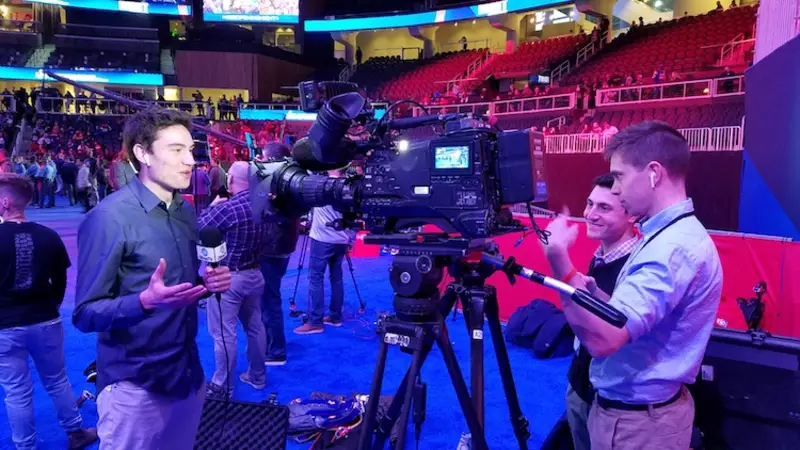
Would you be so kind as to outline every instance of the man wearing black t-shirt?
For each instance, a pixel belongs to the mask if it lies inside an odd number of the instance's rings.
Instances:
[[[594,255],[587,274],[595,279],[598,287],[608,294],[612,293],[619,273],[638,240],[632,228],[634,220],[625,210],[620,203],[619,197],[611,192],[614,181],[613,177],[609,174],[600,176],[594,180],[594,187],[587,200],[583,215],[586,221],[588,238],[600,240],[600,245]],[[569,384],[566,397],[567,417],[576,450],[590,450],[590,443],[587,423],[590,408],[594,398],[594,389],[589,380],[589,369],[592,358],[586,348],[579,344],[569,370]]]
[[[14,443],[18,450],[36,448],[33,402],[33,384],[28,359],[32,358],[41,381],[54,403],[60,424],[68,433],[70,450],[82,448],[97,440],[97,431],[83,429],[72,388],[66,376],[64,348],[64,333],[59,311],[65,292],[70,261],[64,244],[56,232],[44,226],[27,221],[24,210],[33,197],[34,188],[31,181],[21,175],[2,173],[0,177],[0,383],[6,394],[5,400]]]

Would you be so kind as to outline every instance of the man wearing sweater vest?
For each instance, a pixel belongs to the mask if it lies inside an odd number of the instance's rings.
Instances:
[[[637,242],[639,237],[633,231],[634,217],[630,216],[620,203],[619,196],[611,192],[614,181],[612,174],[598,176],[594,181],[594,186],[587,200],[583,215],[586,221],[587,237],[601,241],[588,268],[587,274],[595,279],[599,288],[605,292],[612,293],[619,273]],[[590,409],[595,394],[589,378],[589,369],[592,358],[587,349],[576,340],[578,345],[568,373],[569,383],[566,397],[567,415],[575,450],[591,450],[587,421]]]
[[[695,411],[693,399],[685,385],[695,381],[714,325],[722,289],[722,268],[714,242],[695,215],[692,200],[686,195],[686,176],[689,170],[690,153],[687,141],[677,130],[662,122],[650,121],[631,126],[615,135],[604,149],[615,181],[611,192],[619,195],[621,204],[631,215],[640,216],[639,227],[642,237],[623,266],[610,296],[599,288],[594,278],[577,273],[566,250],[575,242],[577,227],[568,225],[564,217],[556,218],[548,228],[551,233],[546,253],[554,275],[577,288],[587,290],[625,315],[627,321],[622,328],[614,327],[573,302],[568,296],[561,296],[565,317],[593,358],[590,368],[590,379],[596,393],[589,415],[588,425],[592,450],[684,450],[689,448]]]

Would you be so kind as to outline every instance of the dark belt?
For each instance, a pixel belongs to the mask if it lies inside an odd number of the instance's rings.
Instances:
[[[231,272],[240,272],[244,271],[260,269],[260,265],[258,263],[255,263],[248,265],[237,268],[230,268]]]
[[[683,391],[682,387],[674,396],[664,402],[652,404],[632,404],[620,401],[607,399],[602,397],[598,393],[596,399],[599,406],[605,409],[613,409],[631,411],[646,411],[651,408],[656,409],[669,405],[680,399]]]

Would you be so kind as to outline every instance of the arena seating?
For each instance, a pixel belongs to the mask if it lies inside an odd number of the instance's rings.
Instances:
[[[124,117],[106,117],[86,115],[59,115],[40,116],[34,131],[35,137],[40,137],[46,134],[51,138],[51,149],[66,150],[74,150],[81,144],[90,149],[95,149],[98,144],[110,154],[118,153],[121,148],[121,135],[124,121]]]
[[[392,57],[374,57],[361,64],[349,81],[353,82],[366,89],[366,90],[373,99],[378,99],[376,91],[382,83],[398,75],[417,68],[431,61],[422,59],[410,60],[404,60],[397,56]]]
[[[0,66],[24,66],[30,56],[33,52],[33,49],[29,47],[18,45],[12,45],[4,43],[5,44],[0,45]]]
[[[570,115],[563,113],[539,114],[524,114],[498,115],[497,126],[504,130],[517,130],[535,127],[540,131],[544,129],[548,121],[555,119],[559,117],[563,116],[567,119],[567,123],[569,123]]]
[[[425,96],[437,91],[444,93],[447,87],[445,83],[436,83],[451,80],[464,73],[472,63],[485,54],[486,50],[471,50],[463,52],[450,52],[438,55],[427,63],[413,70],[396,77],[382,84],[378,91],[378,97],[394,101],[402,99],[414,98],[418,100]]]
[[[623,76],[642,74],[645,80],[650,80],[655,69],[663,69],[667,75],[674,71],[683,74],[705,70],[716,63],[722,46],[742,32],[746,38],[752,37],[755,20],[756,6],[746,6],[698,16],[692,16],[652,25],[632,29],[625,35],[619,37],[600,53],[566,77],[562,85],[574,85],[581,81],[607,80],[612,73],[619,71]]]
[[[494,55],[491,60],[471,76],[477,79],[466,83],[461,88],[468,92],[490,75],[500,78],[503,74],[522,73],[535,73],[548,68],[552,64],[558,63],[566,57],[574,53],[588,43],[589,36],[582,34],[557,37],[538,41],[528,42],[521,44],[516,51],[511,53]]]
[[[160,72],[160,64],[159,55],[154,53],[82,49],[68,49],[56,48],[45,63],[45,67],[65,69],[88,68],[103,70],[131,70],[139,72],[156,73]]]
[[[606,122],[621,130],[627,126],[648,120],[658,120],[663,121],[679,129],[731,126],[740,125],[744,114],[744,104],[743,99],[726,99],[712,104],[671,106],[667,107],[638,107],[634,105],[629,105],[624,109],[615,108],[601,109],[596,110],[593,116],[588,115],[581,120],[573,123],[563,129],[563,133],[581,133],[585,125],[591,126],[595,122],[601,125]]]

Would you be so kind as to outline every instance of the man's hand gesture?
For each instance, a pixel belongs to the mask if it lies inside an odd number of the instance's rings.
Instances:
[[[162,258],[153,274],[151,276],[149,285],[146,290],[140,294],[140,301],[144,309],[148,311],[162,308],[178,309],[192,304],[208,292],[205,286],[195,286],[190,283],[184,283],[174,286],[169,287],[165,285],[163,277],[166,270],[166,261]]]
[[[548,225],[546,229],[550,234],[548,237],[548,244],[544,245],[545,253],[556,251],[559,252],[566,252],[569,248],[573,246],[577,238],[579,229],[577,225],[570,225],[568,221],[569,212],[566,208],[563,213],[559,215]]]

